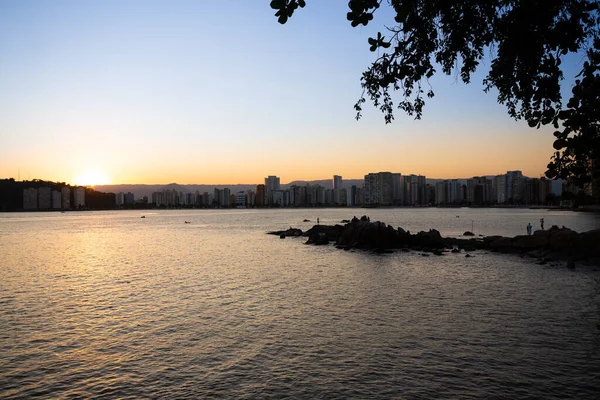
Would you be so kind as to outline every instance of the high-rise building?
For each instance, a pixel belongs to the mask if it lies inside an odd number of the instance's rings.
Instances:
[[[285,196],[285,190],[281,190],[277,189],[279,190],[274,190],[271,192],[272,196],[272,205],[276,205],[280,207],[282,207],[286,205]]]
[[[265,180],[265,185],[267,192],[269,191],[276,190],[280,190],[280,178],[276,176],[268,176]]]
[[[247,190],[246,193],[246,198],[247,206],[253,207],[255,204],[255,196],[256,198],[255,192],[251,190]]]
[[[38,188],[38,209],[43,210],[48,210],[52,208],[52,191],[50,187],[42,187]]]
[[[52,193],[52,208],[55,209],[61,209],[61,192],[57,190],[53,190]]]
[[[392,173],[393,198],[393,205],[402,205],[404,202],[404,189],[402,175],[399,173]]]
[[[365,205],[381,205],[385,206],[393,204],[393,187],[392,172],[380,172],[378,173],[370,173],[365,176],[364,181]]]
[[[458,179],[453,179],[448,181],[447,194],[447,202],[453,204],[461,203],[463,201],[462,194],[462,185]]]
[[[77,187],[74,192],[74,207],[76,208],[80,208],[85,207],[85,189],[82,187]]]
[[[351,207],[353,207],[357,205],[356,198],[357,188],[355,185],[351,185],[347,190],[348,191],[347,196],[347,205]]]
[[[506,178],[506,195],[507,201],[517,202],[522,199],[523,176],[521,171],[515,170],[517,171],[507,171]]]
[[[266,186],[262,184],[258,184],[256,187],[256,190],[255,205],[260,207],[266,205]]]
[[[66,187],[62,187],[61,192],[62,208],[65,209],[70,209],[71,207],[71,190],[70,188],[65,186]]]
[[[118,192],[117,194],[116,192],[115,202],[117,207],[122,207],[124,204],[124,192]]]
[[[447,194],[448,190],[448,181],[444,180],[445,181],[438,181],[435,185],[435,203],[439,205],[441,204],[445,204],[449,202]]]
[[[38,192],[36,188],[30,188],[26,189],[23,189],[23,208],[26,210],[34,210],[38,208]]]
[[[231,191],[229,188],[225,188],[220,192],[222,193],[221,204],[224,207],[229,207],[232,205],[231,202]]]
[[[333,189],[341,189],[342,187],[342,176],[336,175],[334,175],[333,178]]]
[[[269,176],[265,179],[266,197],[266,201],[267,205],[271,205],[275,203],[273,199],[273,192],[277,190],[280,190],[280,178],[276,176]]]
[[[133,204],[135,201],[135,197],[134,199],[133,193],[129,192],[127,192],[123,198],[125,204]]]

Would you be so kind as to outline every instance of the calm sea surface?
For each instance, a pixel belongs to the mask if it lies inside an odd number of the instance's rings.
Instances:
[[[362,214],[414,232],[436,227],[444,236],[460,235],[471,228],[478,234],[524,235],[528,221],[537,228],[543,216],[548,227],[554,224],[581,231],[600,228],[600,218],[595,214],[533,210],[469,209],[305,209],[301,210],[154,211],[0,214],[0,398],[252,398],[363,398],[598,399],[600,391],[600,268],[585,267],[569,270],[563,264],[539,265],[532,259],[476,251],[471,259],[458,254],[424,258],[415,252],[379,255],[303,245],[304,240],[266,235],[265,231],[297,227],[308,229],[318,217],[327,225]]]

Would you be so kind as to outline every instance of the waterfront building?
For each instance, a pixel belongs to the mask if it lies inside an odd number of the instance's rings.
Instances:
[[[48,210],[52,208],[52,191],[50,187],[42,187],[38,188],[38,209],[43,210]]]
[[[400,173],[392,173],[393,201],[393,205],[403,205],[405,200],[404,197],[404,182]]]
[[[507,191],[507,176],[504,174],[500,175],[496,175],[494,178],[494,185],[495,201],[499,204],[503,204],[507,202],[506,189]]]
[[[77,187],[74,191],[74,207],[77,208],[81,208],[85,207],[85,188],[81,187]]]
[[[277,189],[279,190],[274,190],[271,192],[272,196],[272,205],[282,207],[286,205],[285,198],[285,191],[283,190]]]
[[[353,207],[357,205],[356,197],[357,189],[356,185],[351,185],[347,190],[347,203],[346,201],[347,206]]]
[[[506,202],[517,202],[522,199],[523,176],[521,171],[515,170],[517,171],[507,171],[506,176]]]
[[[70,209],[71,207],[71,189],[68,187],[64,186],[61,190],[61,197],[62,209]]]
[[[325,199],[324,204],[328,206],[330,206],[334,204],[334,196],[333,189],[325,189]]]
[[[117,207],[122,207],[124,204],[124,192],[119,192],[115,194],[115,202]]]
[[[273,198],[273,192],[277,190],[280,190],[280,178],[276,176],[269,176],[265,178],[266,198],[266,204],[269,205],[276,204],[276,203]]]
[[[53,190],[52,193],[52,209],[61,209],[61,192],[58,190]]]
[[[256,206],[257,206],[261,207],[266,205],[266,186],[262,184],[258,184],[256,187],[256,193],[255,202]]]
[[[133,205],[135,201],[134,196],[134,194],[130,192],[127,192],[124,196],[124,204],[126,204]]]
[[[333,188],[334,190],[343,188],[342,187],[342,176],[336,175],[334,175],[333,178]]]
[[[359,188],[357,187],[356,191],[355,202],[356,206],[362,206],[365,204],[364,199],[364,188]]]
[[[34,210],[38,208],[38,192],[36,188],[30,188],[26,189],[23,189],[23,208],[26,210]]]
[[[337,189],[338,191],[338,201],[335,205],[346,206],[348,201],[347,190],[346,188],[341,188],[343,189]]]
[[[445,204],[449,202],[447,198],[448,185],[448,181],[444,180],[445,181],[438,181],[435,185],[435,203],[439,205],[441,204]]]
[[[365,184],[364,187],[365,205],[381,205],[385,206],[393,204],[393,189],[392,172],[380,172],[378,173],[370,173],[364,176],[364,180]]]
[[[255,192],[249,189],[249,190],[246,191],[246,198],[247,206],[253,207],[255,204]]]
[[[463,201],[462,193],[462,189],[461,191],[462,185],[458,179],[447,180],[447,196],[446,201],[451,204],[457,204]]]

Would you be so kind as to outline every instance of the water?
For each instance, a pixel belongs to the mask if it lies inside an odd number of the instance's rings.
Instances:
[[[597,398],[600,388],[600,272],[592,267],[580,267],[573,271],[560,264],[541,266],[516,256],[476,252],[472,259],[456,253],[440,257],[422,257],[416,252],[379,255],[303,245],[303,239],[281,239],[263,232],[295,226],[306,229],[319,217],[322,223],[333,223],[366,213],[373,219],[414,231],[436,228],[444,235],[459,235],[473,227],[476,234],[523,235],[527,221],[538,227],[540,220],[581,231],[600,227],[598,215],[540,210],[442,209],[400,209],[348,210],[320,209],[316,210],[280,210],[182,211],[0,214],[0,398],[311,398]]]

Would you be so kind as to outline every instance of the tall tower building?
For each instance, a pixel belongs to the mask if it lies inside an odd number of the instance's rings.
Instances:
[[[266,205],[270,205],[274,204],[273,197],[273,193],[278,190],[280,190],[280,178],[276,176],[269,176],[265,178],[266,200]]]
[[[255,206],[264,206],[266,201],[266,189],[265,185],[260,184],[256,186]]]
[[[336,175],[334,175],[333,178],[333,189],[341,189],[342,187],[342,176]]]
[[[74,207],[76,208],[85,207],[85,189],[82,187],[77,187],[74,192]]]

